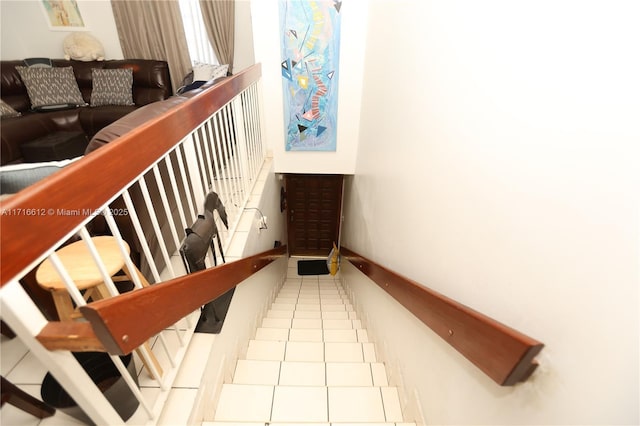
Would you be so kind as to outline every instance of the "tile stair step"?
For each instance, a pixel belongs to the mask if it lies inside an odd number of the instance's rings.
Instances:
[[[340,362],[332,363],[301,361],[247,360],[238,360],[234,373],[232,383],[237,384],[277,385],[296,386],[365,386],[388,387],[388,383],[384,364],[379,362],[355,363]]]
[[[304,425],[317,426],[416,426],[416,423],[402,422],[380,422],[372,423],[362,422],[354,423],[332,422],[305,422]],[[202,422],[201,426],[265,426],[265,422],[236,422],[215,421],[211,422]],[[298,425],[301,423],[273,422],[269,422],[269,426],[291,426]]]
[[[249,342],[246,358],[254,360],[299,361],[352,362],[377,362],[374,346],[372,342],[328,342],[306,341],[266,340],[260,340],[252,339]]]
[[[296,424],[348,426],[386,425],[412,426],[416,424],[403,422],[397,388],[389,387],[384,363],[377,362],[373,343],[369,342],[367,330],[363,328],[344,289],[332,280],[315,280],[304,277],[300,285],[300,279],[286,281],[270,307],[248,348],[246,358],[237,361],[232,383],[224,383],[214,421],[201,423],[205,426],[242,426],[273,425],[292,426]]]
[[[241,421],[278,423],[283,422],[319,423],[336,422],[346,423],[351,422],[380,422],[384,423],[403,422],[397,390],[392,387],[367,387],[297,386],[225,384],[222,389],[214,421],[235,422]]]

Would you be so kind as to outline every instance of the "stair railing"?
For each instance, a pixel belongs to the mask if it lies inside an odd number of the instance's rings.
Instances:
[[[208,302],[220,296],[269,264],[276,259],[287,254],[287,246],[280,247],[233,262],[221,265],[141,289],[123,294],[118,297],[100,300],[80,308],[86,318],[91,324],[98,338],[102,342],[109,353],[123,355],[129,353],[142,344],[149,338],[184,317],[185,313],[192,312]]]
[[[504,386],[510,386],[528,379],[538,365],[534,357],[542,350],[544,344],[522,333],[464,305],[382,266],[342,246],[341,254],[363,273],[437,334],[498,384]]]
[[[184,101],[177,102],[169,109],[63,169],[0,203],[0,314],[3,319],[95,423],[102,424],[122,424],[122,420],[69,351],[107,351],[147,413],[150,424],[157,421],[195,327],[194,321],[182,318],[199,314],[198,304],[216,296],[216,286],[198,292],[198,297],[185,297],[189,286],[202,287],[210,274],[221,280],[218,286],[236,285],[245,272],[237,270],[250,261],[250,270],[260,269],[259,257],[186,277],[178,251],[186,229],[201,211],[207,194],[213,190],[220,196],[228,214],[229,231],[218,222],[219,236],[226,251],[265,159],[261,136],[260,89],[261,65],[255,65]],[[111,297],[101,302],[113,302],[134,316],[129,317],[131,330],[116,336],[123,346],[115,346],[102,319],[110,317],[103,310],[115,306],[110,303],[99,305],[88,304],[55,252],[73,240],[84,241]],[[94,322],[50,321],[44,315],[39,301],[32,300],[26,290],[36,268],[48,258],[80,311],[94,317]],[[114,237],[127,271],[142,270],[130,275],[135,291],[120,296],[116,277],[111,277],[93,242],[96,233]],[[145,400],[117,355],[142,346],[140,357],[149,373],[141,373],[140,380],[156,381],[162,392],[153,402]],[[145,295],[172,294],[173,309],[161,310],[156,306],[137,305],[140,292]],[[181,348],[172,351],[164,340],[163,329],[171,326]],[[156,335],[157,343],[150,352],[143,345]],[[165,366],[157,363],[155,351],[168,361]],[[135,294],[133,305],[127,305],[131,294]]]

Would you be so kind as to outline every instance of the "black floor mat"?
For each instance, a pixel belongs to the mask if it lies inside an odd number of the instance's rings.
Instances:
[[[327,267],[327,261],[323,259],[321,260],[298,260],[298,275],[328,275],[329,271]]]

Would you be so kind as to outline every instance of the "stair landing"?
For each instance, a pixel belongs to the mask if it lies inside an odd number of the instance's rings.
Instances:
[[[389,386],[385,365],[377,359],[374,346],[358,318],[348,297],[337,278],[328,275],[314,276],[296,276],[296,258],[291,258],[288,277],[249,346],[245,359],[238,360],[232,382],[223,385],[213,422],[204,422],[203,426],[259,425],[285,423],[341,424],[356,423],[362,426],[368,423],[405,425],[396,387]]]

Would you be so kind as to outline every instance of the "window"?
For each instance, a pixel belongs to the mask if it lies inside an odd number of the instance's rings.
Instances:
[[[219,62],[211,45],[204,23],[200,7],[199,0],[179,0],[180,7],[185,33],[187,40],[190,57],[193,65],[198,62],[218,65]]]

